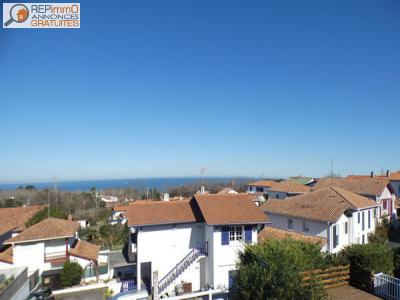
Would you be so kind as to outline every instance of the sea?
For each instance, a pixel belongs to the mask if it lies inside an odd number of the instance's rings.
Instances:
[[[89,191],[93,186],[98,190],[126,188],[134,188],[140,190],[144,190],[147,188],[154,188],[162,192],[166,191],[170,187],[176,187],[187,184],[196,184],[200,185],[202,181],[202,177],[169,177],[165,178],[146,178],[124,179],[98,180],[70,181],[61,181],[56,183],[57,190],[73,192],[79,191],[84,192]],[[41,189],[54,188],[55,182],[46,182],[34,183],[26,182],[24,183],[16,183],[0,184],[0,190],[11,190],[16,189],[21,186],[33,185],[37,189]],[[204,182],[213,183],[223,182],[228,183],[233,181],[239,183],[251,181],[254,178],[242,177],[209,177],[204,178]]]

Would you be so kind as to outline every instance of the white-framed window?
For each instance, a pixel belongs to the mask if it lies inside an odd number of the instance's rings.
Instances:
[[[345,224],[344,229],[346,235],[348,232],[348,222],[345,222]]]
[[[360,212],[358,212],[358,224],[360,224]]]
[[[229,228],[229,240],[231,241],[242,240],[242,235],[243,237],[242,231],[242,227],[240,226],[233,226]]]
[[[309,226],[308,222],[304,221],[303,222],[303,232],[305,233],[309,233]]]
[[[293,230],[293,219],[288,219],[288,228],[289,230]]]

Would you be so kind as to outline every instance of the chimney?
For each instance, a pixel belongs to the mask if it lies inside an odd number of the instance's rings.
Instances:
[[[169,201],[170,200],[169,195],[168,193],[164,193],[163,197],[163,201]]]
[[[201,186],[201,189],[200,194],[203,195],[205,194],[205,187],[203,186]]]
[[[386,177],[390,177],[390,170],[387,170],[386,173]]]
[[[370,178],[374,178],[374,173],[375,172],[371,171],[370,176]]]

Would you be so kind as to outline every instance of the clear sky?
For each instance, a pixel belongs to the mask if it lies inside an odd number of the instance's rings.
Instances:
[[[81,0],[81,28],[73,30],[0,29],[0,182],[57,180],[98,179],[170,176],[197,176],[201,167],[206,167],[208,176],[242,175],[247,176],[283,176],[298,175],[323,176],[330,172],[330,159],[334,158],[334,170],[342,174],[361,173],[400,168],[400,1],[319,1],[207,1],[203,0],[159,1],[108,1],[102,4]]]

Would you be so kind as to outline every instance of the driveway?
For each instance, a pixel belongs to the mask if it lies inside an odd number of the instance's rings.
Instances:
[[[329,299],[334,300],[376,300],[381,299],[373,295],[348,285],[344,286],[340,286],[335,288],[327,289],[327,294],[328,292]]]
[[[104,294],[106,289],[104,288],[96,288],[98,289],[94,289],[81,291],[56,295],[55,296],[55,300],[100,300],[105,299],[105,298]]]

